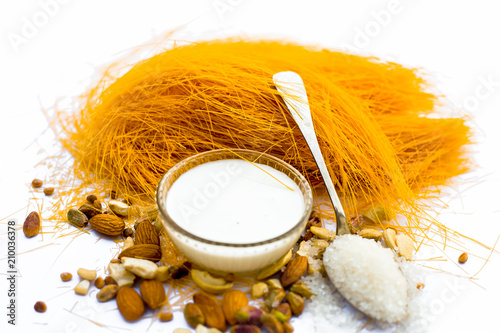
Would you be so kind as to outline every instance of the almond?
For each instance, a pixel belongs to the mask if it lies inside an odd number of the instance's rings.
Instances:
[[[222,302],[222,307],[225,317],[227,321],[230,325],[236,325],[237,323],[235,316],[236,312],[248,305],[248,298],[245,293],[239,290],[229,290],[224,294]]]
[[[146,259],[155,262],[159,261],[161,258],[161,251],[160,246],[152,244],[141,244],[135,245],[129,247],[122,251],[118,257],[119,260],[123,257],[127,257],[141,259]]]
[[[143,280],[140,286],[140,290],[143,301],[147,304],[150,309],[156,309],[160,307],[166,298],[165,287],[164,289],[163,283],[157,280]]]
[[[111,236],[116,236],[122,234],[125,227],[124,221],[120,218],[114,215],[106,214],[99,214],[92,217],[89,221],[93,229],[104,235]]]
[[[193,296],[193,300],[195,304],[199,306],[203,313],[205,318],[205,324],[210,327],[216,328],[224,332],[227,328],[227,326],[223,310],[218,303],[216,298],[207,294],[203,292],[196,292]]]
[[[138,244],[154,244],[159,246],[160,245],[160,241],[158,233],[155,228],[148,220],[141,222],[138,226],[136,230],[135,239],[135,243]]]
[[[23,225],[23,231],[26,237],[30,238],[35,236],[39,233],[40,229],[40,218],[39,214],[35,211],[32,211],[27,217]]]
[[[140,296],[133,288],[129,287],[121,287],[118,292],[116,296],[116,300],[118,308],[120,312],[125,319],[129,321],[133,321],[137,320],[141,317],[145,310],[144,306],[143,301]]]
[[[291,285],[299,280],[307,270],[308,265],[308,261],[307,257],[303,256],[297,256],[291,260],[289,264],[286,267],[281,277],[282,286],[286,287]]]

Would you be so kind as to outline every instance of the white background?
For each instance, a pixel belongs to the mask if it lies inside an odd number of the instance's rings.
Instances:
[[[58,99],[77,94],[89,85],[98,68],[138,45],[143,44],[173,28],[183,27],[176,37],[190,41],[227,36],[278,38],[377,56],[424,69],[432,75],[432,80],[451,103],[460,106],[471,117],[477,143],[473,148],[477,169],[464,177],[443,201],[450,205],[438,218],[445,224],[491,246],[500,233],[499,167],[500,45],[500,7],[497,1],[412,1],[408,0],[392,1],[270,1],[228,0],[186,1],[37,1],[1,1],[0,9],[0,219],[12,215],[21,224],[33,202],[27,185],[34,177],[45,178],[43,168],[33,168],[55,145],[47,131],[47,121],[41,109],[52,107]],[[18,256],[18,328],[23,331],[62,332],[147,330],[151,323],[148,318],[134,325],[124,323],[112,306],[96,306],[94,296],[76,297],[66,284],[61,283],[58,276],[61,271],[71,271],[75,276],[77,267],[99,267],[100,272],[117,248],[110,242],[95,242],[95,237],[85,236],[75,238],[53,238],[48,234],[28,240],[18,231],[18,253],[35,250]],[[444,274],[434,274],[427,283],[429,301],[435,306],[429,316],[429,332],[498,332],[499,261],[497,252],[473,284],[463,278],[451,285]],[[0,319],[2,330],[13,327],[6,325],[7,284],[4,278],[6,270],[6,218],[0,222]],[[153,324],[148,331],[170,331],[185,324],[178,315],[174,324]],[[469,276],[478,271],[485,261],[472,257],[463,268]],[[35,313],[31,307],[38,300],[45,300],[50,309],[44,314]],[[465,242],[466,247],[484,259],[490,252]],[[442,268],[461,274],[466,274],[451,263],[442,263]],[[297,323],[297,332],[308,332],[309,323]],[[87,318],[106,324],[106,329],[90,323]],[[448,255],[454,260],[460,252],[448,251]],[[57,6],[43,5],[56,2]],[[35,30],[26,27],[35,24]]]

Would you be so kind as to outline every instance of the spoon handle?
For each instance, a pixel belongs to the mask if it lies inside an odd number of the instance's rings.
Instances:
[[[337,227],[337,235],[348,234],[350,233],[346,220],[345,214],[331,179],[317,140],[317,136],[314,127],[310,110],[308,103],[307,94],[302,79],[296,72],[278,72],[272,77],[277,90],[281,95],[287,107],[302,133],[308,145],[322,176],[335,211]]]

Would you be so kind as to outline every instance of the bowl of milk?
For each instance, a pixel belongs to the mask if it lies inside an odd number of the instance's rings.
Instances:
[[[173,244],[193,263],[213,273],[247,275],[254,273],[275,262],[289,251],[302,234],[311,213],[313,200],[311,188],[304,176],[290,165],[279,159],[267,154],[250,150],[233,149],[229,150],[215,150],[197,154],[178,163],[164,175],[157,186],[156,197],[160,220]]]

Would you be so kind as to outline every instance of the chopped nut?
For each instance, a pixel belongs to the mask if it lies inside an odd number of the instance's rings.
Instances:
[[[127,237],[125,241],[124,242],[122,249],[122,251],[135,245],[134,240],[133,241],[132,237]]]
[[[79,276],[83,279],[87,280],[92,281],[96,278],[96,270],[90,270],[83,268],[79,268],[77,272],[78,276]]]
[[[72,274],[68,272],[64,272],[60,274],[61,280],[65,282],[70,281],[72,278]]]
[[[158,266],[154,263],[148,260],[144,259],[131,258],[127,257],[123,257],[122,260],[125,269],[131,272],[136,275],[145,279],[153,279],[155,276],[158,269]]]
[[[251,290],[252,298],[257,299],[262,297],[268,293],[269,289],[268,285],[267,284],[263,282],[260,282],[253,285]]]
[[[414,247],[413,246],[413,241],[409,236],[402,234],[400,234],[396,236],[396,244],[398,248],[399,255],[403,257],[407,260],[411,259],[411,258],[413,254]]]
[[[329,241],[333,240],[335,236],[335,233],[325,228],[317,227],[312,226],[310,229],[311,232],[318,237]]]
[[[128,216],[130,207],[127,204],[120,201],[114,200],[110,200],[108,203],[109,208],[115,213],[118,215],[124,216]]]
[[[100,289],[104,287],[105,283],[104,284],[104,279],[101,277],[99,277],[95,280],[94,284],[96,287],[96,288]]]
[[[53,188],[55,187],[47,187],[46,189],[45,187],[43,191],[45,195],[49,196],[53,194],[55,189]]]
[[[75,293],[81,295],[86,295],[90,286],[90,281],[88,280],[81,280],[74,289]]]
[[[47,307],[45,303],[41,301],[39,301],[35,303],[34,308],[36,312],[42,313],[46,311],[47,309]]]
[[[468,258],[468,254],[465,252],[461,254],[458,259],[459,263],[463,264],[463,263],[467,262]]]
[[[43,186],[43,181],[39,179],[36,178],[32,180],[32,184],[31,182],[33,188],[39,188]]]
[[[422,289],[425,287],[425,284],[421,282],[417,283],[417,289],[421,290]]]
[[[169,311],[160,311],[158,315],[159,320],[163,322],[168,322],[173,320],[173,313]]]
[[[108,265],[108,269],[110,273],[110,275],[116,282],[120,287],[126,286],[129,287],[133,285],[134,284],[135,276],[134,274],[124,268],[124,265],[121,263],[111,263]]]
[[[391,249],[395,249],[396,247],[396,242],[395,237],[396,239],[396,233],[394,229],[387,228],[383,233],[383,238],[385,243],[387,247]]]
[[[365,228],[358,232],[358,236],[369,239],[373,239],[376,241],[380,240],[380,239],[382,236],[382,232],[381,232],[378,230],[369,228]]]

